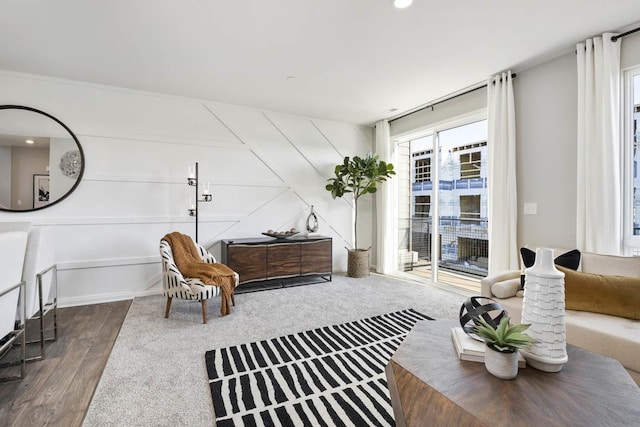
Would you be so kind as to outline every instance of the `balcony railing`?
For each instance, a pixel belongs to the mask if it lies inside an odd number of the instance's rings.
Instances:
[[[440,269],[478,277],[486,277],[488,270],[488,220],[482,218],[466,219],[455,217],[439,217],[438,247],[439,251],[438,264]],[[421,266],[430,266],[433,260],[432,247],[432,217],[402,218],[399,223],[400,249],[400,269],[409,270]]]
[[[442,180],[439,181],[439,189],[446,191],[458,190],[479,189],[487,188],[487,178],[472,178],[470,179]],[[412,183],[412,191],[429,191],[433,190],[433,181],[416,181]]]

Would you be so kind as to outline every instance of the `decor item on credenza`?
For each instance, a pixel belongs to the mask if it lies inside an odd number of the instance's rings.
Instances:
[[[497,328],[490,324],[480,317],[474,320],[478,324],[475,328],[477,335],[483,339],[486,344],[484,360],[486,369],[493,375],[502,379],[512,379],[516,377],[518,372],[518,351],[523,350],[529,347],[533,341],[531,337],[523,332],[531,326],[527,324],[523,324],[509,325],[510,317],[503,317]]]
[[[525,269],[525,282],[524,297],[522,305],[522,322],[531,324],[530,333],[535,342],[528,350],[522,352],[527,364],[537,369],[547,372],[558,372],[568,360],[566,347],[565,304],[564,273],[555,268],[553,256],[553,250],[545,248],[537,248],[534,266]]]
[[[199,186],[198,165],[197,161],[194,168],[190,167],[188,169],[188,176],[187,181],[188,185],[194,187],[195,195],[195,199],[190,200],[188,212],[190,216],[195,216],[195,242],[198,243],[198,211],[199,213],[198,205],[202,202],[212,202],[212,195],[210,191],[210,185],[208,182],[203,186],[202,199],[199,199],[198,190]]]
[[[318,219],[314,211],[314,207],[315,206],[311,205],[311,211],[307,218],[306,223],[306,227],[307,233],[308,235],[317,232],[319,227]]]
[[[271,229],[266,232],[262,232],[262,234],[271,237],[278,239],[285,239],[295,235],[299,234],[299,231],[295,228],[291,228],[290,230],[286,231],[275,231]]]
[[[45,206],[49,204],[50,196],[50,179],[49,175],[41,174],[33,174],[33,208],[39,208]]]
[[[369,275],[369,248],[365,249],[359,248],[357,238],[358,210],[358,201],[363,195],[376,193],[378,183],[382,183],[391,178],[395,173],[393,164],[380,160],[377,155],[369,153],[363,158],[356,156],[352,157],[345,157],[343,163],[335,166],[334,170],[335,176],[329,179],[325,189],[330,192],[333,198],[342,197],[347,193],[352,193],[353,201],[353,249],[348,249],[348,269],[347,273],[349,277],[365,277]]]

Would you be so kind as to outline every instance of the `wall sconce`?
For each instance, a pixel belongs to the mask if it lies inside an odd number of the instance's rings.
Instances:
[[[188,167],[188,173],[187,182],[189,186],[193,186],[195,191],[195,199],[191,199],[188,211],[189,216],[195,217],[195,241],[198,242],[198,204],[202,202],[212,202],[212,195],[210,191],[210,184],[206,183],[203,187],[202,199],[199,199],[198,190],[199,183],[198,180],[198,163],[196,162],[194,167]]]

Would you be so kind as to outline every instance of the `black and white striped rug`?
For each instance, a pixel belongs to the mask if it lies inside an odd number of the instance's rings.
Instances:
[[[208,351],[205,356],[217,426],[395,426],[384,369],[390,358],[417,321],[432,319],[412,309],[408,309],[361,320],[242,345]]]

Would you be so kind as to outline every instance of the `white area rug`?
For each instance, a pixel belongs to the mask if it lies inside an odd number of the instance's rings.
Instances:
[[[209,302],[210,321],[205,326],[201,322],[201,306],[196,302],[182,301],[174,299],[169,320],[164,318],[165,298],[158,296],[135,299],[126,318],[85,418],[83,426],[214,426],[214,415],[204,357],[205,351],[295,333],[328,325],[348,322],[408,308],[412,308],[438,320],[458,318],[458,311],[466,296],[416,283],[375,275],[362,279],[354,279],[334,274],[333,282],[236,295],[236,305],[229,316],[219,317],[219,298]]]

